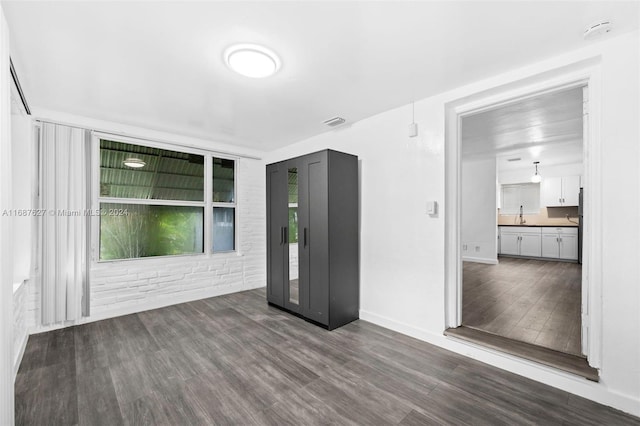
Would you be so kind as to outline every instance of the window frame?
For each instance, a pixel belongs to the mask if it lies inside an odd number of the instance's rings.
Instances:
[[[207,246],[211,253],[216,255],[232,253],[239,253],[238,244],[238,237],[239,233],[238,222],[238,169],[239,159],[213,153],[209,153],[207,159],[205,159],[205,173],[207,173],[207,164],[209,165],[208,180],[209,190],[205,184],[205,190],[208,190],[205,199],[210,199],[209,208],[210,219],[208,221],[210,228],[208,232],[210,240]],[[234,208],[234,250],[216,251],[213,250],[213,210],[215,207],[230,208]],[[213,158],[220,158],[234,161],[234,189],[233,202],[213,202]],[[205,233],[207,231],[205,226]],[[205,237],[205,244],[207,242]]]
[[[239,157],[207,150],[182,145],[92,131],[91,142],[91,166],[92,170],[91,195],[92,211],[100,210],[100,203],[113,203],[147,205],[184,206],[203,207],[204,229],[203,253],[192,253],[119,259],[100,259],[100,216],[91,216],[91,263],[96,264],[102,264],[120,262],[152,261],[154,259],[169,259],[187,257],[209,258],[213,256],[236,255],[240,256],[239,241],[238,212],[239,208],[238,195],[238,173]],[[204,201],[193,201],[104,197],[100,195],[100,143],[101,139],[159,149],[175,151],[190,154],[200,155],[204,157]],[[213,207],[234,207],[234,250],[213,252],[213,211]],[[234,203],[213,202],[213,157],[234,161]]]

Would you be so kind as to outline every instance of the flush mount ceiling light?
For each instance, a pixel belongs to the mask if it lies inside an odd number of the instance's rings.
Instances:
[[[146,162],[138,158],[134,158],[132,157],[124,160],[123,163],[125,166],[133,168],[141,168],[145,166]]]
[[[540,174],[538,174],[538,165],[540,162],[538,161],[533,162],[533,163],[535,166],[535,173],[531,178],[531,182],[536,183],[542,182],[541,181],[542,179]]]
[[[252,78],[263,78],[271,76],[279,70],[281,63],[277,55],[272,51],[262,46],[251,44],[239,44],[230,47],[224,51],[224,58],[227,65],[234,71],[244,76]]]

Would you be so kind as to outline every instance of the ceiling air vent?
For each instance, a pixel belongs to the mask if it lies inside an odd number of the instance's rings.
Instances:
[[[324,124],[330,127],[334,127],[344,123],[347,120],[343,119],[345,118],[337,117],[338,116],[331,118],[324,121],[323,124]]]
[[[507,159],[508,162],[512,162],[519,161],[522,159],[519,157],[515,157],[517,158],[511,158]]]

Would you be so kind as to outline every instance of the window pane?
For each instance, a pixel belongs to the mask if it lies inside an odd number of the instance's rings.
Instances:
[[[235,249],[235,208],[217,207],[213,207],[213,252],[232,251]]]
[[[204,156],[160,149],[105,140],[100,140],[100,196],[105,197],[173,200],[204,201]]]
[[[234,171],[235,161],[226,159],[217,158],[213,157],[213,202],[235,202],[234,179]]]
[[[523,183],[521,184],[506,184],[502,185],[502,193],[500,214],[505,215],[520,214],[520,208],[522,205],[523,214],[539,214],[540,183]]]
[[[101,203],[100,236],[100,260],[124,259],[157,256],[197,253],[203,253],[203,222],[204,207]]]

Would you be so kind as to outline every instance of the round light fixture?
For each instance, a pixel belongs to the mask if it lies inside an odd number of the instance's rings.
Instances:
[[[234,71],[249,78],[264,78],[272,75],[279,70],[281,63],[277,55],[272,51],[262,46],[251,44],[239,44],[230,47],[224,51],[224,55],[225,63]]]
[[[124,160],[123,163],[125,166],[133,168],[141,168],[145,166],[146,162],[138,158],[134,158],[132,157]]]

